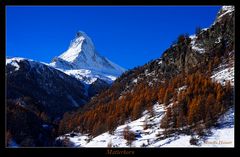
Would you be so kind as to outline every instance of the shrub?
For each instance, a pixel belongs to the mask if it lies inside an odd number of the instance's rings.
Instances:
[[[135,139],[135,133],[131,131],[130,132],[130,128],[131,127],[127,126],[124,128],[123,135],[124,139],[128,140],[127,141],[127,145],[130,145],[130,147],[132,143]]]
[[[191,145],[199,145],[198,141],[199,143],[199,140],[198,139],[192,136],[189,142],[190,142]]]

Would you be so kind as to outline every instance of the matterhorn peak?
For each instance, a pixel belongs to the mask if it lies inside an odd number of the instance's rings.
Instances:
[[[76,34],[76,37],[82,37],[80,36],[87,37],[88,37],[86,33],[82,31],[78,31]]]
[[[87,34],[81,31],[78,31],[75,37],[71,42],[69,47],[67,51],[66,51],[61,55],[58,57],[68,62],[73,62],[79,58],[84,57],[93,57],[95,53],[95,49],[94,45],[92,41],[87,35]]]
[[[70,45],[68,49],[58,57],[54,58],[54,59],[50,65],[56,68],[63,70],[77,70],[82,69],[89,70],[100,73],[113,75],[114,76],[119,76],[126,70],[121,67],[113,63],[109,60],[106,58],[102,56],[97,52],[93,43],[91,39],[86,33],[82,31],[78,31],[75,36],[75,37],[70,43]]]

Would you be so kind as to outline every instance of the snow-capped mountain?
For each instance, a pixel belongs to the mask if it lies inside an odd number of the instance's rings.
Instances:
[[[72,40],[68,49],[68,50],[59,56],[54,58],[50,65],[65,72],[66,74],[74,76],[78,79],[82,81],[87,84],[91,84],[92,83],[98,78],[103,80],[109,83],[111,83],[119,76],[125,71],[125,69],[107,59],[99,54],[96,50],[92,41],[87,35],[87,34],[81,31],[77,32],[76,37]]]

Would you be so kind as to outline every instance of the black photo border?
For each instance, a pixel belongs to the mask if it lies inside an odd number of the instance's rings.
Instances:
[[[54,0],[2,0],[1,3],[0,13],[1,13],[1,48],[0,58],[1,72],[1,103],[0,107],[1,113],[0,115],[1,119],[1,128],[0,132],[1,138],[0,145],[1,143],[1,148],[0,152],[1,156],[8,156],[6,157],[15,156],[19,157],[36,156],[60,156],[73,157],[89,156],[93,157],[98,156],[121,156],[125,155],[130,156],[137,155],[149,157],[152,156],[194,156],[198,155],[202,156],[204,155],[211,156],[231,156],[239,154],[240,147],[239,144],[240,141],[239,136],[240,132],[239,131],[239,117],[240,119],[239,111],[240,105],[239,107],[238,100],[240,95],[238,82],[239,74],[239,63],[238,58],[240,58],[239,54],[240,50],[239,35],[240,31],[238,30],[239,26],[239,16],[240,12],[237,4],[237,0],[94,0],[59,0],[52,1]],[[20,6],[22,5],[27,6],[44,5],[42,6],[49,5],[53,6],[66,5],[97,5],[102,6],[123,5],[121,6],[129,5],[133,6],[166,5],[230,5],[235,5],[235,63],[235,133],[235,148],[15,148],[6,148],[5,145],[5,89],[5,69],[6,47],[6,6]],[[118,151],[118,154],[109,154],[110,151]]]

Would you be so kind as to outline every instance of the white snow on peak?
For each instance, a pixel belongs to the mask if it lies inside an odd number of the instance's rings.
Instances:
[[[19,70],[20,68],[19,64],[17,64],[21,61],[26,60],[26,59],[19,57],[17,57],[9,58],[7,56],[6,61],[6,65],[8,65],[8,64],[13,66],[14,68],[15,66],[15,71]]]
[[[21,62],[19,61],[25,60],[25,58],[17,57],[9,58],[8,56],[6,59],[6,65],[9,64],[14,61]]]
[[[235,10],[234,6],[223,6],[219,12],[218,15],[218,19],[219,19],[226,15],[227,14],[228,14],[234,11]]]
[[[69,75],[70,70],[89,70],[92,72],[91,73],[100,75],[109,76],[109,79],[120,76],[125,70],[125,69],[114,63],[102,56],[96,51],[93,43],[91,39],[87,35],[87,34],[81,31],[79,31],[76,36],[71,42],[69,47],[67,51],[66,51],[58,57],[54,58],[52,62],[49,65],[54,67],[63,71],[68,71],[67,75],[68,73]],[[81,75],[83,74],[80,71]]]
[[[234,11],[234,6],[222,6],[222,9],[221,10],[225,12],[228,11],[230,12],[231,10],[231,12]]]
[[[67,51],[60,55],[59,58],[60,58],[64,60],[70,62],[74,62],[78,57],[82,57],[79,55],[82,53],[85,53],[81,55],[87,55],[84,57],[93,57],[95,53],[94,51],[95,51],[94,45],[92,41],[87,35],[87,34],[81,31],[79,31],[76,36],[71,42],[69,47]]]
[[[219,22],[222,18],[223,17],[228,14],[233,14],[231,13],[235,11],[235,7],[233,6],[222,6],[222,7],[219,11],[217,15],[217,17],[213,24],[213,25],[217,22]]]

